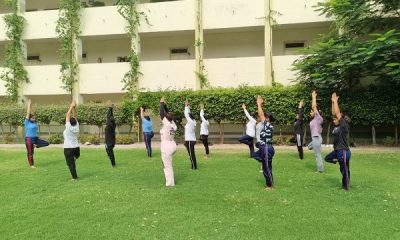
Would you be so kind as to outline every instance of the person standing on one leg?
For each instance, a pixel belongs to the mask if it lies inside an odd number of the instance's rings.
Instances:
[[[145,111],[144,107],[141,107],[140,110],[141,115],[142,123],[143,134],[147,152],[147,156],[150,157],[152,157],[152,153],[151,140],[154,136],[152,125],[152,122],[149,115],[145,113]]]
[[[79,129],[79,124],[77,119],[78,115],[76,109],[76,104],[74,100],[70,105],[69,109],[66,114],[66,120],[65,129],[63,133],[64,139],[64,155],[72,177],[72,180],[75,181],[78,179],[76,168],[76,161],[80,156],[80,151],[78,139]]]
[[[274,148],[272,144],[273,132],[274,131],[272,123],[273,122],[273,118],[272,114],[268,112],[264,112],[262,108],[263,100],[261,96],[258,96],[257,99],[258,115],[260,119],[263,124],[263,128],[261,129],[260,136],[260,147],[261,149],[259,158],[261,158],[262,167],[264,176],[266,181],[266,186],[265,190],[272,190],[273,186],[272,162],[275,152]]]
[[[111,103],[107,111],[107,115],[105,133],[105,148],[108,156],[111,162],[112,167],[116,167],[114,151],[113,150],[115,146],[115,142],[116,138],[115,139],[116,132],[115,134],[116,125],[115,120],[113,114],[113,106]]]
[[[31,168],[35,168],[34,163],[33,154],[34,156],[34,146],[36,145],[37,148],[44,147],[48,146],[50,144],[48,142],[38,138],[38,125],[36,121],[36,117],[32,112],[31,100],[30,99],[28,100],[26,116],[24,122],[25,129],[26,133],[25,139],[25,143],[27,150],[27,156],[29,165]]]
[[[299,103],[298,108],[296,112],[296,119],[294,123],[295,138],[298,152],[299,154],[299,160],[303,160],[304,156],[303,155],[303,109],[304,103],[302,99]]]
[[[207,118],[204,113],[204,106],[205,105],[201,104],[200,116],[202,123],[201,121],[200,135],[200,139],[204,145],[206,154],[204,158],[207,159],[208,159],[209,155],[209,147],[208,138],[209,132],[208,128],[209,126],[209,122],[207,119]]]
[[[331,98],[332,104],[332,108],[333,122],[335,127],[332,133],[334,137],[334,151],[330,153],[325,157],[325,161],[336,164],[336,159],[339,163],[340,167],[340,171],[342,175],[342,188],[347,191],[349,190],[350,176],[350,161],[351,153],[348,142],[347,135],[349,131],[349,127],[345,119],[342,115],[340,111],[338,102],[339,96],[336,95],[336,93],[333,93]]]
[[[185,126],[185,144],[184,144],[188,152],[191,163],[191,167],[192,171],[197,169],[197,165],[195,151],[196,137],[195,133],[196,123],[194,116],[192,115],[190,111],[189,102],[186,100],[185,102],[184,115],[187,121],[186,125]]]
[[[312,119],[310,123],[310,127],[312,139],[312,148],[314,152],[317,163],[317,169],[320,173],[324,172],[324,168],[321,154],[322,138],[322,129],[323,119],[318,110],[317,105],[316,96],[317,98],[317,94],[314,90],[312,93],[312,109],[310,115]]]
[[[250,152],[250,157],[252,157],[254,153],[254,145],[253,140],[255,136],[256,121],[248,112],[245,104],[242,104],[242,107],[246,116],[248,119],[249,120],[246,125],[246,134],[239,138],[239,142],[244,144],[248,145]]]
[[[174,138],[177,128],[176,124],[173,120],[173,115],[168,109],[164,98],[160,98],[160,115],[162,122],[162,127],[160,131],[161,143],[161,154],[166,182],[166,186],[170,187],[175,186],[174,177],[173,166],[172,164],[173,156],[176,151],[176,144]]]

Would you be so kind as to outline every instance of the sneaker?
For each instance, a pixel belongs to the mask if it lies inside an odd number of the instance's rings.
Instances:
[[[33,169],[37,168],[33,165],[31,166],[29,167]]]
[[[269,186],[265,187],[265,189],[263,190],[268,191],[272,191],[273,189],[273,187],[267,187]]]

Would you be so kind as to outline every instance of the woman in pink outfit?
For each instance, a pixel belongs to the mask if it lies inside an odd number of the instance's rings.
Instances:
[[[162,127],[160,131],[161,139],[161,153],[164,170],[165,177],[166,181],[166,186],[171,187],[175,185],[174,178],[173,168],[172,164],[173,156],[176,150],[176,144],[174,140],[175,133],[177,129],[177,127],[173,120],[172,112],[170,113],[166,105],[164,98],[160,98],[160,115],[162,122]]]

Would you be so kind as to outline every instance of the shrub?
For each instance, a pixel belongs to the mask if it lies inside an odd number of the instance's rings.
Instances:
[[[49,139],[47,139],[50,144],[59,144],[63,143],[64,139],[63,138],[63,134],[61,133],[57,133],[59,134],[52,135],[47,138]]]
[[[12,133],[8,133],[4,134],[4,142],[7,144],[13,143],[14,139],[14,134]]]
[[[395,140],[394,138],[390,136],[386,136],[383,141],[383,144],[386,146],[393,146],[395,144]]]
[[[82,134],[80,135],[79,135],[78,139],[80,143],[84,144],[88,142],[88,143],[96,145],[100,144],[100,140],[98,136],[96,135],[92,135]]]
[[[132,144],[134,143],[133,136],[131,135],[117,135],[116,138],[116,144]]]

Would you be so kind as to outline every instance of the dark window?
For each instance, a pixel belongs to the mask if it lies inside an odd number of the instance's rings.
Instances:
[[[286,49],[295,48],[304,48],[305,44],[304,42],[297,42],[293,43],[285,43],[285,47]]]

